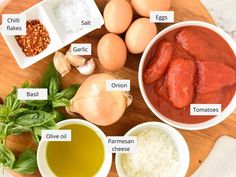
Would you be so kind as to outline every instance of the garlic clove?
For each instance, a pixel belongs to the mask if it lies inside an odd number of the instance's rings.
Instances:
[[[54,65],[56,69],[62,76],[63,77],[68,73],[70,72],[71,68],[71,67],[69,63],[66,59],[64,54],[60,52],[56,51],[58,52],[55,52],[55,54],[53,60]]]
[[[71,49],[69,49],[66,54],[66,56],[65,56],[67,60],[71,65],[76,67],[84,65],[86,61],[86,59],[78,55],[72,55],[71,53]]]
[[[83,75],[90,75],[95,71],[96,65],[93,59],[91,59],[85,63],[85,65],[77,67],[77,70]]]

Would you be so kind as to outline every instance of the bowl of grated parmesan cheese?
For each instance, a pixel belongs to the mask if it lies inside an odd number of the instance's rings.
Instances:
[[[183,177],[186,175],[189,165],[189,151],[188,146],[185,140],[181,134],[177,130],[166,124],[158,122],[148,122],[139,125],[133,128],[124,135],[127,136],[136,136],[137,138],[136,150],[132,153],[121,153],[116,155],[116,167],[119,177]]]

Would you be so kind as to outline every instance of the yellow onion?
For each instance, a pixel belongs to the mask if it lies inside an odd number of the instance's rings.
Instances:
[[[124,113],[126,109],[132,102],[132,97],[129,93],[120,91],[106,91],[106,80],[117,80],[114,76],[107,74],[97,74],[93,75],[86,79],[70,102],[70,106],[67,107],[67,112],[70,114],[77,113],[81,115],[86,119],[91,122],[98,125],[105,126],[110,125],[116,122],[121,118]]]

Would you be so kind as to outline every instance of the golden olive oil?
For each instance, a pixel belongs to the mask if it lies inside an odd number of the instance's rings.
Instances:
[[[50,168],[54,173],[58,177],[93,177],[98,172],[101,167],[103,163],[105,154],[104,150],[104,146],[101,139],[98,136],[92,129],[83,125],[75,124],[65,126],[61,129],[71,130],[71,138],[72,138],[70,142],[48,142],[46,153],[47,161]]]

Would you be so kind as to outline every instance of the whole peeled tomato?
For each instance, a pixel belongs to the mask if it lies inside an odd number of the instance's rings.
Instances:
[[[125,64],[127,56],[127,50],[124,41],[117,35],[112,33],[108,33],[101,38],[98,44],[97,51],[100,62],[105,69],[109,71],[114,72],[120,70]]]
[[[138,19],[132,23],[127,32],[125,37],[125,41],[129,52],[134,54],[138,54],[143,52],[149,43],[154,37],[157,33],[157,28],[155,24],[150,22],[151,21],[147,18],[140,18]]]
[[[131,0],[131,3],[136,12],[140,15],[145,17],[149,17],[150,11],[168,11],[170,9],[171,1],[169,0]]]
[[[130,4],[127,0],[111,0],[106,6],[104,10],[104,15],[103,13],[105,24],[106,29],[110,32],[120,34],[126,31],[129,26],[130,25],[132,20],[133,14],[132,8]]]

